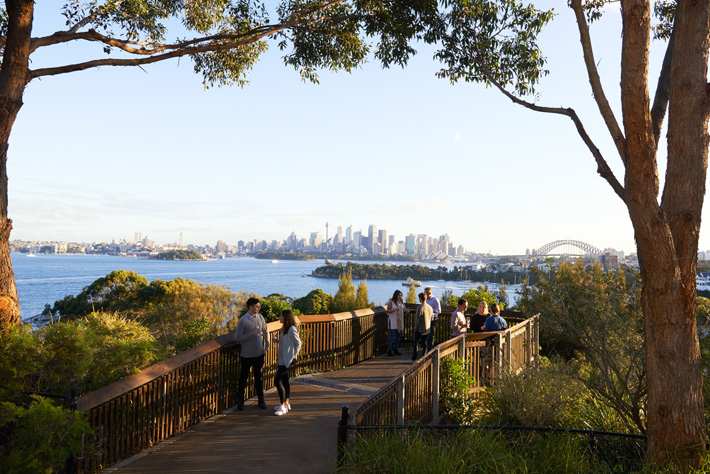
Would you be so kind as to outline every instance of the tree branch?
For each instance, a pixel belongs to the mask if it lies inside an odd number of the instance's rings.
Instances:
[[[255,43],[265,37],[289,28],[292,26],[287,24],[285,25],[279,25],[260,34],[252,36],[244,40],[235,42],[218,44],[212,43],[200,46],[186,47],[161,54],[152,53],[152,55],[147,57],[132,59],[119,59],[109,58],[84,62],[70,65],[48,68],[44,68],[30,71],[30,80],[39,77],[56,75],[79,71],[104,66],[138,66],[193,54],[208,52],[229,50],[238,48],[246,45]]]
[[[593,50],[587,22],[585,18],[581,0],[570,0],[570,5],[574,12],[579,29],[585,63],[595,100],[602,116],[615,144],[624,165],[626,164],[626,154],[625,137],[617,121],[605,95],[598,72],[594,58]]]
[[[671,34],[667,47],[657,85],[651,112],[653,132],[657,151],[658,148],[661,130],[664,118],[667,110],[669,98],[670,74],[670,68],[672,60],[672,54],[674,39],[674,35]]]
[[[485,66],[481,64],[482,68],[487,79],[507,97],[516,104],[521,105],[533,111],[563,115],[569,117],[575,125],[580,136],[594,157],[598,166],[597,170],[598,174],[608,182],[616,194],[625,202],[625,189],[617,179],[599,150],[587,133],[581,121],[575,111],[571,108],[555,108],[539,106],[521,99],[509,92],[491,76]]]
[[[98,9],[90,15],[82,19],[70,28],[67,32],[70,33],[75,33],[81,28],[85,26],[95,19],[97,14],[103,11],[109,4],[102,6],[104,7]],[[115,0],[111,6],[116,7],[126,0]]]

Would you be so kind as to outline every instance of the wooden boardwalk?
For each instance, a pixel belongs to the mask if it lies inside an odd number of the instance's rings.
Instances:
[[[298,377],[291,380],[291,412],[279,417],[273,415],[273,407],[279,403],[276,389],[266,391],[267,410],[258,409],[255,398],[247,402],[242,412],[232,409],[213,417],[185,432],[102,471],[106,473],[130,474],[217,473],[327,473],[332,471],[336,460],[336,429],[343,405],[354,408],[408,367],[410,351],[405,349],[402,356],[393,358],[382,356],[333,372]]]

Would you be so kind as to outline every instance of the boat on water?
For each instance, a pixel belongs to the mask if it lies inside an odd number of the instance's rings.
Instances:
[[[422,286],[422,282],[417,280],[415,280],[410,277],[408,277],[406,281],[402,283],[403,286],[407,286],[408,287],[414,285],[415,287],[419,287]]]
[[[36,254],[35,254],[31,252],[30,252],[25,256],[30,257],[36,257]]]
[[[275,259],[271,260],[272,265],[273,264],[276,264],[280,262],[278,261],[280,260]]]

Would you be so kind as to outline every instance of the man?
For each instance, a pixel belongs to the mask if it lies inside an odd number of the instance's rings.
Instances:
[[[268,329],[263,316],[259,314],[260,306],[258,299],[252,297],[247,300],[248,312],[239,319],[235,333],[236,339],[241,345],[240,359],[241,363],[241,370],[238,382],[237,403],[237,409],[243,412],[245,390],[250,368],[253,369],[255,391],[258,397],[259,408],[266,409],[264,397],[262,374],[266,351],[270,346]]]
[[[421,343],[424,355],[428,352],[430,348],[427,343],[431,324],[431,319],[433,312],[431,306],[426,303],[426,296],[423,292],[418,294],[420,305],[416,311],[415,332],[413,348],[412,361],[417,360],[418,344]]]
[[[437,328],[439,323],[438,318],[441,311],[441,306],[438,298],[432,295],[432,291],[430,287],[426,287],[424,291],[426,298],[426,303],[431,307],[433,312],[432,317],[430,329],[427,339],[427,346],[430,351],[433,346]]]

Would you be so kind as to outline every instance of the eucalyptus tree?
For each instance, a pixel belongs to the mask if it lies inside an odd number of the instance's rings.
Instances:
[[[20,322],[20,311],[9,252],[9,240],[12,224],[8,216],[7,160],[9,139],[14,122],[23,104],[23,94],[28,84],[36,79],[106,66],[140,66],[188,56],[193,62],[195,72],[202,75],[206,87],[218,85],[246,85],[245,76],[268,46],[268,41],[275,41],[283,52],[284,63],[297,69],[304,80],[317,82],[319,68],[349,71],[361,64],[372,54],[386,67],[393,64],[404,65],[415,51],[409,43],[414,40],[432,41],[438,28],[430,28],[438,19],[437,0],[398,0],[385,2],[365,0],[284,0],[278,3],[255,0],[67,0],[63,2],[42,2],[36,7],[56,11],[57,32],[46,36],[32,37],[35,0],[6,0],[0,3],[0,53],[2,60],[0,71],[0,296],[8,297],[0,302],[10,302],[0,309],[0,325]],[[85,45],[96,45],[94,58],[32,69],[34,53],[62,46],[84,50]]]
[[[666,462],[674,458],[694,463],[703,458],[706,438],[703,414],[702,379],[696,319],[696,267],[701,215],[705,191],[708,150],[708,116],[710,112],[710,88],[707,77],[710,36],[710,2],[703,0],[661,0],[653,6],[658,20],[654,24],[651,0],[568,0],[576,18],[582,54],[594,98],[625,172],[619,180],[572,107],[546,107],[528,98],[535,94],[535,86],[547,72],[545,58],[537,42],[537,36],[552,18],[552,12],[539,10],[528,2],[512,0],[444,0],[448,29],[437,57],[445,64],[439,75],[453,82],[461,80],[486,84],[495,88],[517,104],[536,112],[556,114],[569,118],[597,163],[597,171],[627,208],[634,230],[643,285],[641,300],[644,322],[648,399],[647,408],[648,460]],[[622,21],[620,90],[621,111],[614,110],[607,99],[594,56],[589,24],[612,11],[608,4],[618,4]],[[649,60],[651,36],[667,41],[665,58],[659,72],[654,98],[649,91]],[[657,154],[662,143],[661,128],[667,115],[668,134],[664,144],[667,150],[665,182],[661,194]],[[586,87],[580,87],[579,95],[587,95]]]

